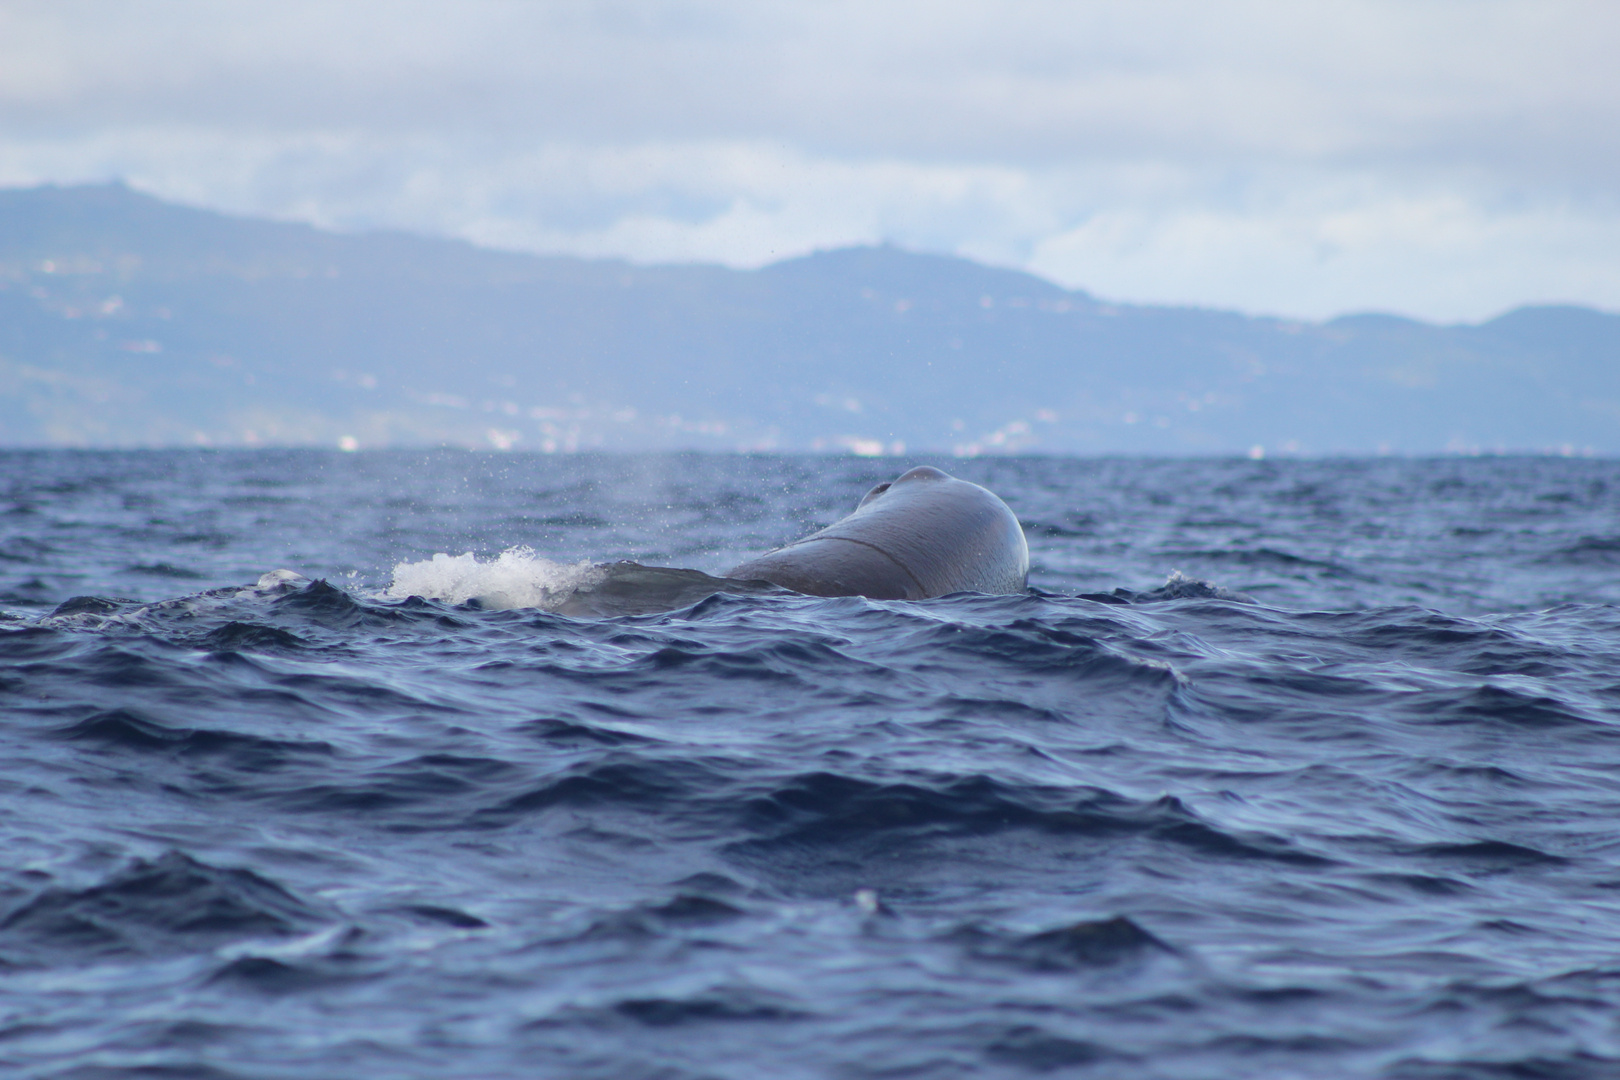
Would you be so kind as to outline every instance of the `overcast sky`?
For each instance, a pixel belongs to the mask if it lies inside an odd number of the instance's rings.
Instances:
[[[1610,0],[1288,0],[1077,2],[766,2],[304,2],[0,0],[0,186],[123,178],[141,190],[192,204],[345,228],[398,227],[524,250],[753,266],[816,249],[882,241],[1020,267],[1112,300],[1203,305],[1314,318],[1367,309],[1473,322],[1525,302],[1572,301],[1620,311],[1620,4]]]

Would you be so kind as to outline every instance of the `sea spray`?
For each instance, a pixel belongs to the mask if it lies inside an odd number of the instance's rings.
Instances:
[[[480,561],[471,551],[457,556],[437,552],[429,561],[401,562],[394,567],[392,583],[383,595],[394,599],[415,595],[456,604],[475,602],[484,609],[555,608],[576,590],[599,583],[604,571],[586,560],[568,565],[537,556],[530,547],[520,546],[504,550],[493,561]]]

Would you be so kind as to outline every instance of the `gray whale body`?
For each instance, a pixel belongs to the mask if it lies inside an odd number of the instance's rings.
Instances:
[[[928,466],[919,466],[869,491],[850,515],[815,533],[735,567],[724,576],[731,579],[767,582],[799,592],[823,597],[859,595],[874,599],[926,599],[956,592],[1017,593],[1027,589],[1028,548],[1017,517],[1003,501],[987,489]]]

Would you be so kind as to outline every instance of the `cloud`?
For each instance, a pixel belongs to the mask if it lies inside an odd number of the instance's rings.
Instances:
[[[1120,200],[1070,229],[1043,238],[1025,263],[1032,270],[1063,282],[1105,282],[1111,295],[1195,298],[1200,305],[1324,318],[1348,311],[1381,310],[1447,322],[1477,322],[1524,303],[1579,301],[1602,307],[1620,307],[1620,219],[1612,207],[1576,205],[1562,199],[1504,201],[1460,177],[1437,177],[1397,185],[1375,175],[1294,174],[1253,178],[1244,200],[1182,200],[1141,204]]]
[[[934,2],[709,3],[299,2],[37,0],[9,5],[0,21],[0,113],[11,126],[224,125],[272,130],[479,131],[532,141],[783,140],[817,154],[1046,162],[1093,156],[1312,162],[1404,159],[1508,167],[1521,160],[1506,147],[1533,149],[1537,168],[1579,173],[1614,159],[1613,140],[1600,137],[1620,119],[1620,76],[1611,60],[1620,41],[1620,8],[1600,0],[1411,0],[1300,4],[1283,0],[1104,3],[1032,0],[1017,4]]]
[[[1619,8],[1604,2],[1473,0],[1185,3],[965,2],[815,3],[235,3],[54,1],[0,7],[0,184],[126,177],[142,189],[192,203],[350,228],[401,227],[529,250],[752,265],[819,247],[887,240],[1025,267],[1118,299],[1201,303],[1314,317],[1371,306],[1445,319],[1479,318],[1526,299],[1566,299],[1620,308],[1620,140]]]

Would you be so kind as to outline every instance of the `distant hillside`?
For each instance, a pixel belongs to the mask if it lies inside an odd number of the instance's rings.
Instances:
[[[1372,314],[1312,324],[1194,309],[1110,305],[1021,273],[883,247],[824,252],[747,273],[706,266],[639,267],[616,261],[533,257],[395,233],[348,235],[173,206],[117,185],[0,191],[0,445],[450,444],[553,450],[662,447],[1147,453],[1306,453],[1515,449],[1620,452],[1620,316],[1572,307],[1524,308],[1478,326],[1443,327]]]

